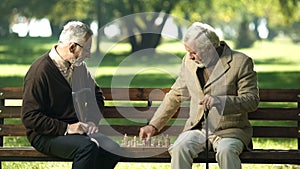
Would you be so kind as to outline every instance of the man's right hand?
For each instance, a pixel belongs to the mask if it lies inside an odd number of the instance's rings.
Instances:
[[[80,125],[80,122],[76,122],[78,123],[68,124],[67,131],[68,134],[84,134],[85,132],[84,128],[83,130],[81,123]]]
[[[140,129],[139,135],[140,139],[149,138],[155,134],[156,130],[156,129],[155,127],[151,125],[146,125],[148,126],[145,126],[141,128]]]

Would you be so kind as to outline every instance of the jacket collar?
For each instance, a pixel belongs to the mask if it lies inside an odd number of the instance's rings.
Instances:
[[[223,52],[219,59],[219,60],[216,64],[216,65],[209,78],[208,81],[205,86],[206,87],[210,85],[217,80],[223,75],[225,74],[225,73],[230,67],[229,63],[231,62],[232,58],[232,51],[228,45],[223,41],[222,42],[221,40],[220,45],[223,46]]]
[[[206,88],[225,74],[226,72],[230,67],[229,63],[231,62],[232,58],[232,51],[228,45],[223,41],[221,41],[220,44],[223,48],[223,52],[220,57],[213,70],[208,80],[208,81],[204,87],[205,88]],[[198,82],[198,78],[196,74],[197,69],[198,67],[195,63],[195,62],[191,60],[186,58],[186,64],[188,68],[192,73],[193,71],[193,76],[196,82]],[[200,84],[198,86],[201,90]]]

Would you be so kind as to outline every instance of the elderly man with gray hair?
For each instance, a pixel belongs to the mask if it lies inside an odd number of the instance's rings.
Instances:
[[[245,149],[251,149],[252,128],[248,119],[248,113],[256,110],[259,102],[259,97],[257,83],[257,77],[252,59],[245,54],[232,50],[224,41],[220,41],[214,29],[207,24],[196,22],[189,27],[184,37],[184,45],[187,53],[183,59],[180,72],[177,79],[150,121],[149,124],[140,129],[140,138],[150,137],[161,131],[167,122],[178,110],[181,103],[188,100],[190,101],[190,108],[189,117],[182,132],[174,143],[169,149],[171,157],[171,169],[187,169],[192,168],[193,158],[197,157],[199,153],[204,151],[208,148],[216,152],[216,159],[221,169],[241,169],[241,162],[238,155]],[[208,138],[209,144],[207,148],[205,143]],[[206,117],[205,112],[209,112]]]
[[[22,119],[23,123],[26,128],[27,136],[32,146],[42,153],[69,160],[73,160],[72,169],[94,169],[98,168],[109,169],[114,168],[118,161],[119,157],[105,150],[94,141],[90,136],[98,132],[97,123],[100,117],[100,111],[103,110],[104,103],[101,89],[89,72],[85,63],[83,60],[90,56],[90,52],[92,41],[92,30],[85,24],[78,21],[71,21],[66,24],[60,35],[58,44],[54,45],[52,49],[33,62],[26,75],[24,81],[24,89],[22,111]],[[76,112],[72,94],[77,90],[80,85],[91,92],[96,106],[95,110],[98,114],[89,119],[91,120],[82,122]],[[77,76],[73,75],[77,72]]]

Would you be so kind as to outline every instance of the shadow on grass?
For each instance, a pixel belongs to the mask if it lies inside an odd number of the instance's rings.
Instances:
[[[261,72],[263,73],[258,73],[258,78],[259,88],[275,88],[279,89],[281,88],[286,89],[293,88],[297,89],[300,88],[300,72]],[[174,83],[176,79],[166,74],[142,74],[144,75],[139,75],[135,76],[129,86],[130,87],[154,87],[152,88],[159,87],[164,87],[169,88]],[[96,80],[102,87],[111,87],[111,83],[113,76],[100,76],[96,78]],[[122,76],[116,76],[113,78],[118,78],[118,81],[122,81],[122,78],[125,82],[128,78],[130,78],[134,75],[124,75]],[[129,87],[127,86],[129,85],[120,83],[113,87]]]
[[[150,87],[157,88],[155,87],[162,88],[164,87],[169,88],[175,82],[174,78],[167,74],[149,74],[133,75],[130,74],[126,75],[122,75],[114,76],[110,75],[104,76],[100,76],[96,77],[96,81],[98,82],[101,87],[111,87],[112,83],[112,78],[116,78],[122,83],[114,84],[113,88],[114,87]],[[292,88],[300,89],[300,72],[262,72],[258,74],[259,88],[283,88],[287,89]],[[0,87],[11,86],[23,86],[23,82],[24,76],[12,76],[10,77],[0,77]],[[134,77],[129,85],[121,82],[126,80],[133,77]]]
[[[140,88],[157,88],[169,88],[175,81],[175,79],[170,76],[166,74],[144,74],[142,75],[138,75],[133,78],[129,85],[124,83],[121,82],[126,81],[127,81],[128,78],[132,78],[132,75],[112,76],[102,76],[96,77],[96,80],[101,87],[112,87],[112,78],[117,78],[121,83],[117,84],[113,84],[113,87],[120,87],[127,88],[125,87],[135,88],[133,87]]]
[[[262,88],[280,88],[287,89],[292,88],[299,89],[300,87],[300,72],[260,72],[262,73],[258,73],[258,77],[259,87]]]
[[[286,59],[283,55],[282,57],[270,58],[260,58],[255,60],[255,65],[269,65],[280,64],[284,65],[288,64],[292,64],[293,66],[294,62],[286,60]]]
[[[9,38],[4,41],[0,42],[0,62],[6,64],[31,64],[36,58],[50,50],[52,46],[52,45],[57,42],[52,38],[29,38],[25,37],[27,38]]]
[[[8,87],[6,86],[16,87],[23,86],[23,82],[24,78],[23,76],[12,76],[8,77],[0,77],[0,87]]]
[[[152,51],[145,51],[147,52],[143,52],[139,53],[139,52],[133,54],[126,52],[119,54],[109,53],[103,56],[97,55],[94,53],[91,58],[86,60],[88,64],[88,65],[95,66],[103,67],[104,66],[118,66],[121,64],[128,66],[160,66],[173,65],[177,66],[181,64],[181,61],[184,55],[183,53],[156,53]]]

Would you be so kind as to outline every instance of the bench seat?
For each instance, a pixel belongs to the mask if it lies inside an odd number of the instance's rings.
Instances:
[[[292,148],[274,149],[263,149],[257,148],[252,151],[245,151],[240,156],[242,163],[277,164],[300,164],[300,89],[260,89],[260,104],[257,110],[248,114],[251,123],[253,127],[253,139],[290,139],[295,140],[296,144]],[[124,88],[103,88],[103,93],[106,99],[106,110],[103,114],[104,121],[99,121],[99,126],[105,135],[116,137],[112,134],[111,130],[118,131],[120,137],[125,134],[129,136],[137,136],[139,128],[147,124],[167,92],[171,89],[167,88],[132,88],[128,89]],[[69,161],[67,160],[58,158],[42,154],[31,147],[9,147],[4,140],[7,137],[14,137],[25,136],[25,129],[20,119],[21,113],[21,105],[14,105],[9,102],[22,101],[22,87],[5,87],[0,89],[0,161]],[[140,156],[137,158],[122,157],[121,162],[170,162],[170,156],[166,148],[146,148],[124,147],[124,151],[129,154]],[[182,105],[180,109],[180,113],[177,112],[164,129],[158,134],[165,133],[175,138],[182,130],[185,121],[188,117],[189,108],[188,103]],[[206,162],[215,163],[215,152],[208,152],[208,159],[206,159],[206,152],[199,153],[199,157],[194,159],[194,162],[201,163]],[[141,156],[144,154],[158,151],[162,152],[148,157]],[[283,142],[277,141],[276,144],[287,144]],[[134,113],[132,108],[137,111]],[[285,145],[281,147],[290,147]]]

